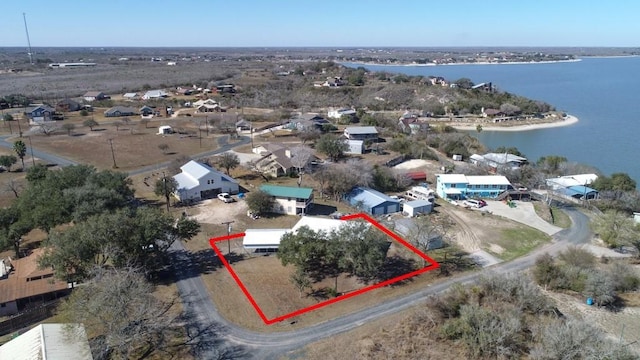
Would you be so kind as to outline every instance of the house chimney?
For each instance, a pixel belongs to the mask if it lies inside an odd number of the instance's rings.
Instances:
[[[288,149],[286,149],[285,152],[285,156],[289,158],[291,158],[291,151]]]

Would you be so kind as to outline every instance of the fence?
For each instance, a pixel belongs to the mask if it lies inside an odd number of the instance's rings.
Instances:
[[[0,336],[8,334],[25,328],[36,323],[53,316],[56,308],[59,303],[60,299],[58,299],[39,306],[35,308],[27,310],[15,315],[4,321],[0,322]]]

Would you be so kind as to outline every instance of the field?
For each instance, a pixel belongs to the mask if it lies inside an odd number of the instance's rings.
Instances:
[[[31,137],[35,149],[53,153],[80,163],[93,165],[101,169],[113,168],[114,158],[119,170],[131,170],[141,167],[166,162],[183,155],[189,156],[217,149],[219,136],[211,134],[207,136],[203,129],[200,139],[197,125],[185,120],[164,120],[162,124],[184,129],[188,134],[157,135],[157,127],[146,127],[138,122],[134,122],[117,128],[111,125],[100,126],[91,131],[87,128],[80,128],[69,134],[58,132],[50,136],[40,135]],[[162,144],[168,145],[168,149],[164,151],[158,147]],[[111,144],[113,144],[113,156],[111,151]]]

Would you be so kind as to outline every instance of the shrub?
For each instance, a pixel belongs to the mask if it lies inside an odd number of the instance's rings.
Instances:
[[[592,253],[587,250],[581,248],[575,247],[570,247],[570,248],[559,254],[559,258],[563,261],[569,265],[577,267],[583,269],[590,269],[594,267],[596,263],[596,257]]]

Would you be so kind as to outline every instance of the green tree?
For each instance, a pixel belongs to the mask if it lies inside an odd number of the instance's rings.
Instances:
[[[317,275],[321,270],[327,259],[327,250],[328,234],[323,231],[315,231],[306,226],[302,226],[295,232],[288,232],[282,237],[278,251],[277,256],[284,266],[291,264],[304,273]]]
[[[227,175],[230,175],[230,170],[236,168],[240,163],[240,161],[237,155],[233,153],[229,152],[225,152],[220,156],[218,158],[217,165],[225,169]]]
[[[307,274],[303,271],[297,268],[296,271],[290,275],[290,280],[299,291],[299,297],[302,298],[303,293],[305,289],[311,288],[311,280]]]
[[[28,169],[26,177],[27,181],[31,184],[38,182],[46,178],[46,177],[48,170],[47,166],[46,166],[42,164],[36,164],[36,165]]]
[[[344,156],[344,152],[348,150],[348,146],[343,137],[337,137],[329,134],[325,134],[320,137],[315,143],[315,149],[320,152],[328,156],[332,161],[336,161]]]
[[[639,235],[632,219],[625,213],[614,210],[608,210],[601,215],[595,218],[592,222],[592,226],[595,233],[610,247],[619,247],[619,246],[633,243],[634,239]]]
[[[27,149],[26,144],[21,140],[19,140],[14,143],[13,148],[14,151],[19,158],[20,158],[23,171],[24,171],[24,158],[26,155]]]
[[[471,89],[474,85],[474,83],[468,78],[460,78],[454,82],[459,88],[464,89]]]
[[[4,114],[3,119],[3,121],[7,122],[8,121],[14,121],[14,117],[10,114]]]
[[[506,153],[518,156],[525,157],[516,147],[509,147],[501,146],[495,149],[496,154],[497,153]]]
[[[83,117],[85,117],[89,115],[89,112],[85,109],[81,109],[83,110],[80,110],[79,114]]]
[[[9,171],[11,170],[11,166],[12,166],[17,162],[17,158],[15,156],[11,155],[3,155],[1,156],[0,157],[0,166],[6,167],[5,168]]]
[[[258,190],[250,192],[246,195],[246,200],[248,208],[255,214],[263,214],[271,212],[273,209],[274,204],[274,200],[272,196],[266,192],[262,190]]]
[[[93,119],[87,119],[83,121],[83,126],[90,128],[90,131],[93,131],[94,127],[98,126],[99,125],[98,122]]]
[[[590,185],[595,189],[601,191],[622,191],[620,192],[635,191],[636,189],[636,181],[631,178],[628,174],[624,173],[615,173],[608,177],[604,176],[600,176]]]
[[[330,238],[335,238],[335,242],[342,245],[340,251],[337,252],[340,256],[339,264],[341,269],[366,281],[372,280],[378,276],[385,262],[387,252],[391,244],[387,239],[386,235],[375,228],[366,223],[360,222],[351,222],[343,225],[337,230],[330,234]]]
[[[16,258],[20,258],[20,244],[23,236],[30,232],[32,230],[31,226],[15,207],[10,207],[8,208],[0,209],[0,249],[5,250],[10,248],[14,250],[15,256]]]
[[[170,200],[171,196],[177,192],[178,188],[178,182],[172,177],[165,177],[157,180],[154,187],[154,192],[157,196],[164,197],[166,201],[167,211],[169,211],[170,204]]]

